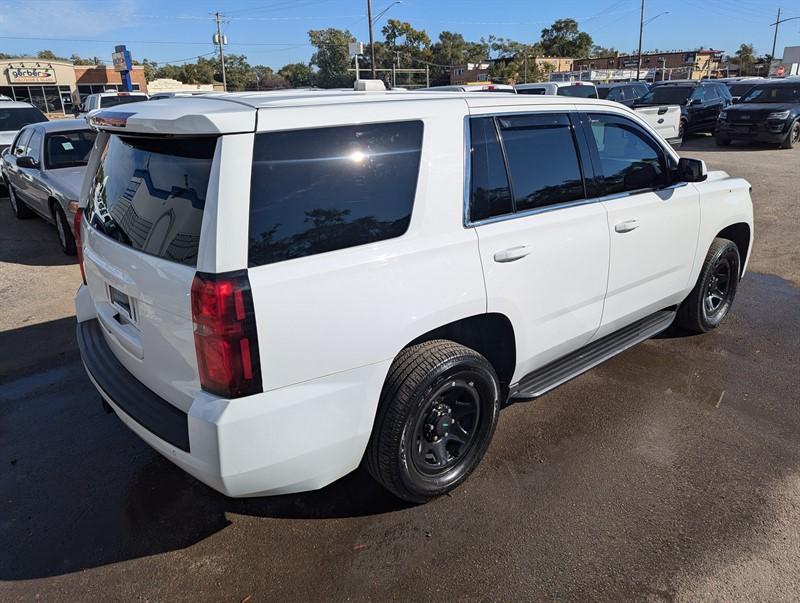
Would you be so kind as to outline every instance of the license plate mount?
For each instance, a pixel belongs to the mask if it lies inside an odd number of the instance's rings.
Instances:
[[[131,322],[136,322],[135,311],[135,307],[133,301],[129,296],[110,285],[108,285],[109,298],[112,305],[123,314],[126,319]]]

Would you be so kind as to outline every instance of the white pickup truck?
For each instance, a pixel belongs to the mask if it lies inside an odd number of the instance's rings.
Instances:
[[[680,125],[681,121],[681,108],[677,105],[664,105],[662,106],[650,106],[634,108],[634,111],[643,119],[670,144],[676,148],[681,145],[683,136]]]
[[[730,310],[752,246],[752,208],[748,181],[719,172],[707,173],[703,161],[680,157],[639,115],[615,102],[571,97],[449,92],[293,91],[233,94],[130,105],[94,114],[88,121],[99,131],[87,170],[76,227],[83,282],[76,295],[77,337],[85,369],[109,407],[144,441],[201,481],[230,496],[256,496],[318,489],[356,469],[362,462],[377,481],[402,499],[420,503],[454,489],[466,479],[487,450],[504,405],[537,397],[673,324],[700,333],[717,327]]]

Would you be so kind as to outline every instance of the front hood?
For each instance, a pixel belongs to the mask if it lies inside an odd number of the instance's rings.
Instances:
[[[86,167],[78,167],[76,168],[66,168],[48,171],[48,179],[52,188],[62,194],[65,199],[77,201],[79,197]]]
[[[728,115],[732,117],[745,115],[760,116],[765,116],[770,113],[796,109],[797,103],[745,103],[735,105],[727,108]]]

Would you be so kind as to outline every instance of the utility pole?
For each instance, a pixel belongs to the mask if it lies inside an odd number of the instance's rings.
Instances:
[[[214,41],[219,47],[219,53],[223,86],[223,90],[227,93],[226,71],[225,69],[223,45],[227,42],[221,31],[221,20],[222,16],[218,11],[213,14],[215,18],[217,32]]]
[[[781,21],[781,9],[779,8],[777,13],[777,17],[774,26],[775,28],[773,42],[771,56],[770,54],[771,63],[774,61],[775,57],[776,47],[778,32],[779,25]],[[769,73],[771,68],[771,64],[768,67],[767,76]]]
[[[369,41],[370,45],[371,65],[371,75],[373,80],[377,79],[376,73],[375,52],[373,36],[372,2],[371,0],[367,0],[368,19],[369,25]]]
[[[637,75],[636,80],[639,81],[642,62],[642,44],[643,32],[644,20],[645,0],[641,0],[640,22],[639,39],[638,47],[637,66]]]

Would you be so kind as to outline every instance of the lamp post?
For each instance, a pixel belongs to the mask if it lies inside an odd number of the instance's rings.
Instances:
[[[777,45],[778,28],[780,24],[789,21],[800,19],[800,17],[792,17],[781,19],[781,8],[778,9],[777,17],[775,22],[769,26],[774,26],[775,28],[772,47],[771,57],[771,61],[775,61],[776,43]],[[770,64],[767,75],[769,75]]]

